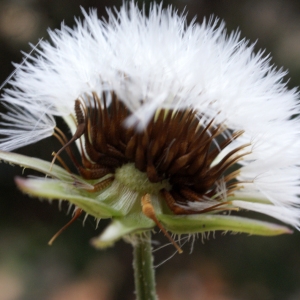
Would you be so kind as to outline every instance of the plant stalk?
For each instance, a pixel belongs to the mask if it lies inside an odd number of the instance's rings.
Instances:
[[[133,263],[135,283],[135,291],[137,300],[158,300],[156,293],[155,284],[155,276],[154,272],[152,251],[151,240],[151,235],[150,231],[138,236],[138,242],[133,245],[134,249],[133,254]]]

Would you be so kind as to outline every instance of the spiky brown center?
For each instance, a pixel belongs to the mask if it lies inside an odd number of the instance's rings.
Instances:
[[[242,131],[235,132],[228,138],[223,134],[225,129],[222,124],[216,125],[214,119],[208,121],[193,109],[180,110],[162,109],[157,110],[145,127],[141,130],[137,130],[135,126],[127,127],[125,121],[131,114],[127,107],[119,100],[115,94],[111,92],[109,102],[106,95],[102,94],[101,100],[95,92],[93,98],[83,101],[77,100],[75,106],[78,130],[77,138],[82,135],[84,136],[84,151],[82,151],[82,165],[76,164],[82,177],[86,179],[97,179],[109,174],[114,174],[116,170],[125,164],[133,163],[136,169],[146,174],[149,181],[155,184],[167,179],[171,187],[169,191],[162,188],[160,192],[166,201],[170,209],[176,214],[200,213],[184,206],[189,202],[203,202],[212,198],[222,204],[225,195],[220,195],[218,188],[221,181],[226,187],[226,194],[230,193],[237,185],[231,181],[235,178],[232,174],[228,174],[228,169],[244,155],[237,153],[247,145],[234,149],[217,162],[215,160],[222,150],[243,133]],[[215,205],[209,209],[205,209],[199,212],[206,212],[220,206]]]

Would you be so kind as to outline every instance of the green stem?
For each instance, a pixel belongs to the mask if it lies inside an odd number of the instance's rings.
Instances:
[[[134,258],[133,263],[135,281],[135,285],[136,299],[139,300],[157,300],[157,297],[155,289],[155,278],[153,264],[153,260],[151,242],[151,234],[152,233],[148,232],[143,235],[139,235],[137,244],[133,245],[134,249],[133,254]]]

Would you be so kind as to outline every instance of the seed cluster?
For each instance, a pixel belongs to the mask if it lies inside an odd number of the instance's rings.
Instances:
[[[82,165],[76,164],[82,177],[86,179],[97,179],[109,174],[114,174],[116,169],[127,163],[133,163],[138,170],[146,173],[149,181],[153,183],[168,180],[171,186],[171,190],[161,189],[161,193],[169,207],[176,214],[188,214],[205,212],[215,209],[222,204],[222,198],[218,193],[217,188],[220,178],[225,181],[227,194],[236,188],[236,183],[232,182],[235,173],[227,174],[224,178],[224,173],[234,164],[242,158],[243,154],[238,154],[247,144],[237,148],[231,151],[217,163],[212,166],[213,162],[222,150],[243,133],[242,131],[235,132],[229,137],[225,137],[224,133],[225,127],[221,124],[215,126],[213,118],[210,122],[204,122],[203,118],[193,109],[179,110],[165,109],[157,110],[145,127],[140,131],[134,126],[129,127],[125,125],[125,120],[132,114],[118,98],[115,93],[111,93],[109,99],[103,94],[101,100],[95,92],[92,98],[84,101],[76,100],[75,109],[78,127],[73,140],[84,135],[84,151],[82,151]],[[188,202],[202,202],[212,198],[221,203],[199,212],[183,206]],[[109,184],[113,179],[105,180],[105,185]],[[223,141],[216,146],[216,139]]]

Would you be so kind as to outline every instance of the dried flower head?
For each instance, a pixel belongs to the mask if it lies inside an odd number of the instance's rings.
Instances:
[[[254,54],[252,44],[239,38],[239,32],[227,35],[222,22],[214,21],[187,25],[185,16],[176,14],[171,8],[164,10],[161,5],[152,4],[148,17],[133,2],[123,5],[119,12],[108,11],[108,21],[99,20],[95,11],[84,12],[84,21],[77,20],[73,29],[63,25],[60,30],[49,31],[51,42],[41,41],[26,58],[24,62],[16,66],[16,70],[2,96],[2,102],[9,111],[2,116],[1,143],[1,159],[41,171],[53,179],[16,179],[18,186],[24,192],[41,197],[68,200],[78,208],[76,217],[83,211],[97,218],[112,218],[113,222],[94,243],[100,247],[109,245],[119,238],[134,232],[142,232],[158,225],[167,236],[167,231],[177,234],[189,234],[220,230],[266,235],[272,235],[291,232],[286,227],[226,213],[245,209],[264,214],[297,228],[300,224],[299,203],[299,173],[300,145],[299,100],[297,90],[288,90],[283,80],[285,73],[270,66],[268,57],[263,57],[263,53]],[[40,160],[6,152],[55,134],[63,146],[54,156],[53,163],[59,161],[64,168]],[[73,136],[70,140],[56,125],[55,116],[62,117],[71,129]],[[67,152],[80,175],[72,174],[59,155],[63,151]],[[77,161],[72,144],[75,140],[82,160]]]

